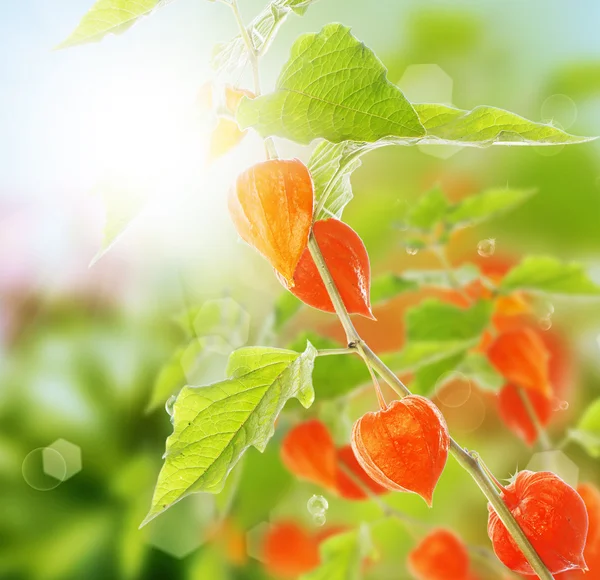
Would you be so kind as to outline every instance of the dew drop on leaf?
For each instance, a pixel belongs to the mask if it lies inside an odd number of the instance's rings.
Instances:
[[[169,398],[165,404],[165,409],[168,415],[172,418],[173,418],[174,409],[174,405],[176,401],[177,397],[174,395],[170,397]]]
[[[325,514],[329,506],[327,499],[321,495],[314,495],[307,501],[307,508],[310,514],[314,517],[321,516],[325,517]]]
[[[539,326],[541,330],[545,331],[549,330],[552,326],[552,321],[551,316],[547,316],[545,317],[540,319],[539,322]]]
[[[495,253],[496,245],[496,240],[492,238],[488,238],[480,241],[477,246],[477,250],[478,254],[482,257],[491,257]]]
[[[313,515],[313,522],[316,526],[321,527],[326,523],[326,517],[325,513],[320,513],[322,514],[317,514]]]

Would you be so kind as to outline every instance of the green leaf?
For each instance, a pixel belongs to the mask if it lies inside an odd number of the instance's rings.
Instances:
[[[320,550],[322,563],[314,570],[301,576],[301,580],[359,580],[362,576],[362,561],[372,550],[370,531],[366,524],[362,524],[358,530],[336,535],[330,538],[323,543]]]
[[[420,230],[429,231],[443,219],[446,213],[449,204],[447,199],[443,192],[440,188],[436,187],[422,195],[417,202],[411,209],[407,217],[407,224],[412,228]]]
[[[428,299],[407,312],[406,320],[408,341],[459,341],[477,338],[482,334],[489,322],[493,305],[491,301],[480,301],[468,309],[461,308],[435,299]]]
[[[424,131],[413,108],[398,88],[387,80],[385,68],[373,52],[355,38],[348,29],[340,24],[329,24],[318,33],[301,36],[293,45],[290,59],[284,67],[273,93],[254,99],[243,99],[237,113],[237,120],[242,128],[254,127],[262,136],[278,135],[306,145],[317,138],[324,138],[332,142],[351,140],[372,142],[390,136],[415,138],[423,135]]]
[[[470,352],[465,358],[460,365],[457,370],[463,374],[481,388],[488,391],[497,392],[504,384],[505,380],[496,370],[491,364],[486,356],[480,353]]]
[[[500,286],[500,291],[506,293],[521,289],[555,294],[600,296],[600,286],[591,280],[581,264],[575,263],[565,263],[555,258],[548,256],[530,256],[525,259],[505,276]]]
[[[355,388],[370,381],[370,376],[363,360],[355,355],[347,354],[336,356],[320,356],[315,359],[313,374],[313,383],[316,395],[319,401],[338,397],[350,392]],[[343,346],[338,342],[311,332],[302,334],[287,347],[295,351],[308,341],[317,349],[335,349]]]
[[[416,281],[391,273],[387,273],[374,278],[371,285],[371,303],[375,304],[387,301],[405,292],[416,290],[420,287]]]
[[[169,507],[191,493],[200,492],[218,493],[223,487],[229,473],[251,445],[263,452],[274,431],[274,423],[286,402],[293,396],[308,408],[315,398],[311,378],[316,350],[309,343],[302,355],[288,350],[259,347],[244,348],[234,352],[230,357],[227,372],[229,379],[203,387],[185,387],[180,393],[174,406],[174,431],[166,442],[165,462],[159,475],[150,511],[142,525],[146,524]]]
[[[250,23],[247,28],[250,37],[257,52],[263,54],[267,51],[279,28],[291,12],[302,15],[315,0],[272,0]],[[217,70],[224,72],[231,72],[243,67],[248,63],[248,53],[243,38],[239,35],[228,42],[217,45],[213,54],[211,64]]]
[[[222,339],[231,346],[232,350],[243,346],[248,340],[250,317],[246,310],[230,297],[205,301],[202,305],[191,308],[178,315],[175,320],[189,337],[217,337]]]
[[[171,0],[97,0],[96,2],[84,17],[71,35],[56,48],[60,49],[102,40],[108,34],[118,34],[130,28],[140,18],[148,15],[157,8],[169,2]]]
[[[528,190],[501,188],[497,188],[484,191],[477,195],[468,197],[451,208],[445,218],[446,222],[452,225],[461,227],[472,226],[507,213],[522,204],[534,194],[536,190]]]
[[[482,147],[493,145],[551,145],[580,143],[590,141],[596,138],[573,136],[552,125],[532,122],[513,113],[495,107],[479,106],[470,111],[463,110],[440,104],[414,104],[414,108],[428,135],[419,143],[448,144]]]
[[[577,427],[573,430],[569,430],[569,437],[580,444],[587,452],[591,457],[600,458],[600,399],[596,399],[586,410],[578,423]]]

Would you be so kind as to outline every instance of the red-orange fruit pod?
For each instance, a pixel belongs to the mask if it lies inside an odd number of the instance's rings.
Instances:
[[[508,428],[529,445],[533,445],[538,437],[538,432],[520,395],[518,387],[511,384],[506,384],[501,390],[498,395],[498,406],[499,414],[502,420]],[[549,423],[552,413],[552,400],[536,391],[528,389],[521,389],[522,395],[528,398],[532,408],[536,414],[539,424],[543,427]]]
[[[546,396],[551,396],[551,388],[549,383],[548,372],[549,355],[544,343],[537,334],[527,327],[500,334],[489,347],[487,352],[489,360],[504,377],[509,382],[521,387],[536,391]]]
[[[337,450],[338,467],[337,472],[337,490],[340,496],[346,499],[353,500],[361,500],[368,499],[367,493],[347,474],[346,470],[349,471],[373,493],[379,495],[387,492],[387,490],[372,479],[361,466],[356,457],[350,445],[346,445]]]
[[[417,580],[466,580],[472,577],[469,570],[470,566],[469,558],[466,546],[462,540],[454,533],[445,529],[435,529],[422,539],[419,543],[408,555],[408,569]]]
[[[318,420],[314,419],[302,423],[291,429],[283,440],[281,451],[281,457],[284,464],[292,473],[298,477],[318,484],[333,490],[336,486],[337,459],[335,445],[325,425]]]
[[[298,159],[291,160],[270,160],[254,165],[240,175],[230,193],[228,205],[233,222],[240,237],[260,252],[289,284],[293,286],[293,276],[301,256],[306,247],[312,221],[314,196],[312,179],[306,166]]]
[[[504,489],[501,494],[502,498],[547,568],[553,574],[576,569],[587,570],[583,552],[588,531],[588,516],[585,504],[578,492],[552,472],[541,472],[521,471],[516,476],[515,480]],[[527,575],[535,575],[533,570],[499,518],[492,506],[488,505],[489,514],[488,525],[488,534],[492,542],[495,553],[504,565],[515,572]]]
[[[265,568],[268,572],[276,577],[294,579],[318,566],[320,562],[319,547],[319,541],[294,522],[281,522],[272,526],[266,534],[263,541],[262,556]]]
[[[449,445],[449,434],[444,418],[435,405],[423,396],[411,395],[399,400],[394,401],[386,408],[376,412],[369,412],[356,421],[353,428],[351,443],[357,459],[369,476],[379,484],[387,489],[417,493],[431,506],[434,489],[446,463]]]
[[[337,219],[318,220],[313,226],[313,233],[326,263],[348,312],[358,314],[373,319],[370,304],[370,289],[371,279],[368,253],[361,239],[353,229]],[[303,302],[315,308],[329,312],[336,312],[310,252],[306,249],[302,255],[293,276],[294,287],[287,284],[289,290]]]

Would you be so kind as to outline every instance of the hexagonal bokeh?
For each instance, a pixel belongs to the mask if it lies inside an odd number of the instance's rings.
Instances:
[[[189,496],[172,506],[145,526],[146,542],[157,549],[175,558],[181,559],[192,553],[207,541],[217,522],[217,512],[214,495],[207,493],[197,493]]]
[[[538,472],[541,471],[550,471],[556,474],[568,484],[575,488],[578,483],[579,467],[560,450],[552,450],[535,453],[530,460],[526,467],[527,470]]]
[[[453,80],[438,64],[419,64],[408,66],[400,80],[397,84],[407,97],[409,101],[417,103],[433,103],[452,104]]]
[[[63,482],[69,479],[82,470],[82,456],[80,447],[64,439],[59,439],[44,449],[43,456],[43,469],[46,474]],[[56,462],[56,452],[60,455],[64,461],[64,465],[66,465],[66,473],[64,469],[62,462]]]

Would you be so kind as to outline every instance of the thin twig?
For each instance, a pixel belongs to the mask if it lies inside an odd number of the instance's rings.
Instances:
[[[525,390],[521,387],[517,387],[517,392],[523,404],[527,414],[533,425],[537,434],[540,447],[542,450],[547,451],[553,449],[552,443],[545,429],[542,425],[532,403]]]

